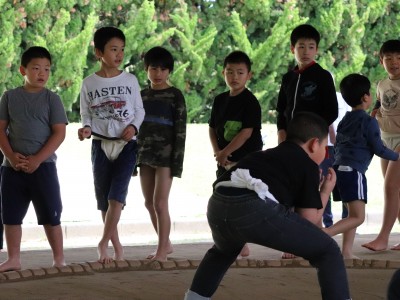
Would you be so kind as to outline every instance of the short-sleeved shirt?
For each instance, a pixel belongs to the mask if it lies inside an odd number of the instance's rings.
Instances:
[[[253,128],[251,137],[238,149],[231,154],[230,161],[236,162],[249,153],[260,150],[262,149],[261,126],[261,108],[257,99],[247,88],[237,96],[230,96],[228,91],[217,96],[214,101],[209,122],[209,126],[215,130],[217,138],[218,146],[221,149],[225,148],[242,129],[249,128]]]
[[[377,98],[380,104],[380,108],[377,112],[376,117],[378,121],[381,130],[386,133],[396,134],[400,134],[400,79],[394,80],[388,78],[379,82],[377,86]]]
[[[138,154],[137,163],[139,166],[142,164],[161,167],[171,167],[171,176],[181,177],[183,167],[186,133],[186,125],[187,117],[185,100],[183,95],[180,90],[174,87],[170,87],[162,90],[156,90],[148,88],[141,91],[144,107],[146,114],[137,138],[138,142]]]
[[[284,141],[274,148],[255,152],[249,154],[228,171],[218,178],[214,185],[221,181],[229,181],[233,171],[237,169],[248,169],[252,177],[262,180],[268,186],[271,193],[277,201],[288,208],[296,207],[299,208],[311,208],[322,209],[322,204],[319,192],[319,167],[300,146],[295,143],[288,141]]]
[[[5,92],[0,101],[0,119],[8,121],[8,137],[10,145],[14,152],[18,152],[26,156],[33,155],[40,151],[43,147],[52,133],[51,125],[60,124],[67,124],[68,122],[63,105],[59,96],[46,88],[37,93],[32,93],[25,91],[22,86]],[[54,153],[43,162],[56,162],[56,154]],[[5,157],[3,165],[10,167],[11,165]]]

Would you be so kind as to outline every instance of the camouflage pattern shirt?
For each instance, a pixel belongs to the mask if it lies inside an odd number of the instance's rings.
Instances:
[[[181,177],[183,167],[186,133],[186,126],[187,116],[185,100],[183,95],[180,90],[174,87],[170,87],[162,90],[156,90],[149,88],[142,90],[141,94],[145,111],[145,118],[137,137],[138,143],[138,149],[137,164],[139,167],[143,164],[155,167],[171,167],[171,176],[177,177]]]

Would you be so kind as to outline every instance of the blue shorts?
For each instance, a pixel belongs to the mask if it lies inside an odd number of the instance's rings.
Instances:
[[[363,174],[352,168],[347,166],[339,166],[335,165],[334,168],[337,176],[337,180],[336,184],[338,188],[342,202],[347,203],[356,200],[362,200],[367,204],[367,182],[365,174]]]
[[[113,161],[109,160],[101,148],[101,140],[93,140],[92,141],[92,164],[95,192],[98,210],[105,212],[108,208],[108,200],[115,200],[125,205],[129,184],[136,162],[137,146],[137,142],[133,140],[127,143],[117,158]]]
[[[7,225],[21,225],[29,207],[31,200],[34,207],[39,225],[50,225],[55,226],[60,225],[62,206],[59,182],[55,163],[42,163],[34,173],[28,174],[21,171],[16,171],[10,167],[2,167],[1,188],[2,212],[3,223]]]

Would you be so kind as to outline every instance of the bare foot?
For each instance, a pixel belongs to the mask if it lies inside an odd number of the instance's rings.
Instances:
[[[163,262],[167,261],[167,255],[155,255],[155,257],[154,255],[152,259],[151,257],[151,261],[158,261]]]
[[[99,243],[97,250],[98,254],[98,262],[103,264],[107,264],[112,262],[113,260],[113,258],[109,256],[108,257],[107,250],[107,245],[103,246]]]
[[[59,263],[53,262],[53,267],[62,267],[66,266],[66,263],[65,262]]]
[[[13,271],[21,270],[21,265],[19,261],[14,261],[7,259],[7,260],[0,264],[0,272],[4,272]]]
[[[396,244],[389,249],[391,250],[400,250],[400,243]]]
[[[281,259],[293,259],[297,257],[296,255],[289,253],[283,252],[281,256]]]
[[[118,246],[114,246],[114,260],[124,260],[124,249],[120,243]]]
[[[240,253],[240,256],[243,257],[248,257],[250,254],[250,250],[248,244],[245,244]]]
[[[382,243],[376,240],[373,241],[362,245],[361,246],[368,249],[372,251],[383,251],[387,249],[388,244],[386,243]]]
[[[360,258],[352,254],[343,254],[345,253],[342,254],[344,259],[360,259]]]
[[[157,250],[148,255],[146,258],[147,259],[153,260],[166,261],[167,259],[167,255],[172,254],[173,252],[173,248],[171,242],[169,241],[168,247],[166,252],[165,255],[164,255],[160,253],[157,254],[157,252],[160,252],[158,248],[157,249]],[[161,258],[161,260],[160,259],[156,259],[156,257]]]

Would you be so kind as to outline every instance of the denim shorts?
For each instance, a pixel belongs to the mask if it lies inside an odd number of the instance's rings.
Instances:
[[[16,171],[10,167],[2,167],[1,189],[2,203],[2,211],[3,223],[9,225],[21,225],[29,207],[31,200],[34,207],[39,225],[45,225],[49,224],[55,226],[60,225],[62,206],[59,182],[55,163],[42,163],[34,173],[28,174],[21,171]]]
[[[137,145],[136,141],[132,140],[126,144],[117,158],[113,161],[109,160],[101,148],[101,140],[94,139],[92,142],[92,164],[95,192],[98,210],[107,211],[108,207],[108,201],[113,200],[117,201],[125,205],[130,179],[136,163]]]
[[[354,169],[347,166],[336,166],[334,167],[337,177],[336,184],[340,193],[340,197],[344,203],[347,203],[356,200],[362,200],[367,204],[367,180],[365,175]]]

